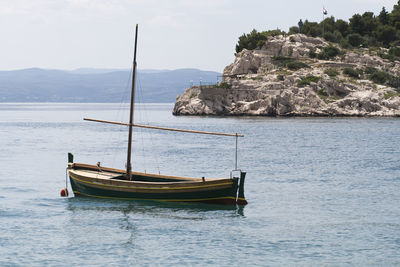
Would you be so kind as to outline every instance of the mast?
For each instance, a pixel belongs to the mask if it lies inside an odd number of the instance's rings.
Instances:
[[[131,165],[131,160],[132,140],[132,131],[133,123],[134,109],[135,89],[135,84],[136,64],[137,66],[136,60],[137,40],[138,28],[138,24],[136,24],[135,38],[134,53],[133,65],[132,78],[131,100],[130,107],[129,132],[128,141],[127,161],[126,168],[126,176],[128,180],[132,180],[131,173],[132,168]]]

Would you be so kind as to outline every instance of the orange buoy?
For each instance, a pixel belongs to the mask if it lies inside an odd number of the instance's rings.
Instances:
[[[68,196],[68,192],[67,188],[62,188],[60,192],[60,196],[63,197],[67,197]]]
[[[236,202],[238,205],[247,205],[248,203],[246,199],[242,198],[238,198]]]

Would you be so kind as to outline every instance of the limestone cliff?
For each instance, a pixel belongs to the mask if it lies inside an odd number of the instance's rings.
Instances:
[[[334,47],[321,38],[314,38],[299,34],[288,36],[277,36],[269,39],[260,49],[250,51],[244,50],[237,54],[235,62],[224,69],[222,83],[212,86],[190,87],[183,94],[177,97],[173,111],[173,115],[253,115],[276,116],[400,116],[400,94],[398,90],[399,86],[400,62],[383,59],[377,55],[383,51],[372,51],[367,49],[345,50],[340,49],[340,53],[324,60],[324,54]],[[390,84],[384,81],[385,77],[391,80]]]

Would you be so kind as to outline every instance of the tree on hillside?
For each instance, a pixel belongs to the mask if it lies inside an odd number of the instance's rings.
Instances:
[[[364,26],[362,16],[359,14],[355,14],[348,20],[350,21],[349,26],[350,30],[352,33],[356,33],[360,35],[363,35],[364,31]]]
[[[244,49],[248,49],[251,50],[259,48],[261,48],[264,43],[265,43],[269,36],[275,36],[283,34],[285,34],[286,33],[278,29],[274,30],[259,32],[257,30],[253,29],[250,33],[251,34],[243,34],[241,37],[240,35],[238,43],[236,46],[236,53],[238,53]]]
[[[363,42],[363,37],[358,33],[352,33],[347,36],[347,40],[350,45],[354,47],[359,47]]]
[[[390,43],[398,38],[396,35],[396,30],[393,26],[389,25],[380,25],[376,33],[377,36],[377,40],[383,43],[384,46],[389,46]]]
[[[400,0],[399,0],[397,5],[394,5],[393,8],[392,12],[389,15],[389,21],[390,25],[394,26],[396,29],[400,29]]]
[[[364,35],[372,35],[372,32],[377,29],[378,23],[379,22],[375,17],[373,12],[365,12],[362,16],[362,18],[364,26]]]
[[[297,26],[293,26],[289,28],[289,32],[288,33],[289,35],[296,34],[300,32],[299,28]]]
[[[389,23],[389,14],[386,10],[384,6],[378,17],[379,21],[382,25],[385,25]]]
[[[329,32],[333,33],[335,29],[335,19],[332,15],[331,17],[325,18],[322,23],[324,28],[325,33],[328,32]]]
[[[342,36],[346,36],[348,34],[348,30],[349,26],[347,22],[343,20],[339,19],[335,22],[335,29],[339,31],[340,32]]]
[[[251,34],[243,34],[243,35],[239,37],[239,41],[237,45],[236,46],[236,51],[237,53],[241,51],[245,48],[250,50],[258,48],[259,44],[266,41],[267,39],[267,37],[254,29],[249,33]]]
[[[356,44],[360,45],[363,41],[359,37],[365,36],[364,41],[364,45],[368,46],[373,45],[377,43],[375,36],[375,32],[379,24],[379,20],[376,18],[372,12],[365,12],[363,15],[355,14],[350,20],[349,26],[351,34],[348,37],[349,42],[353,47]]]
[[[361,15],[356,13],[350,18],[348,22],[340,19],[336,20],[333,16],[327,18],[320,22],[311,22],[306,19],[304,23],[300,20],[297,26],[290,27],[289,34],[299,33],[300,32],[306,35],[314,37],[323,37],[328,41],[338,43],[344,48],[359,47],[360,45],[364,47],[375,47],[382,46],[390,48],[397,48],[400,44],[400,0],[393,6],[393,10],[389,12],[383,7],[377,17],[373,12],[365,12]],[[252,49],[259,47],[265,42],[272,31],[259,32],[254,31],[247,35],[245,34],[240,37],[236,49],[237,52],[241,51],[243,48]],[[284,32],[279,31],[279,34]]]
[[[315,22],[309,22],[307,19],[304,23],[303,29],[303,33],[310,36],[314,37],[321,36],[322,34],[322,26]]]

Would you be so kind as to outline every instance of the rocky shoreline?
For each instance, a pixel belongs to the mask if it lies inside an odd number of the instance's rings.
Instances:
[[[173,111],[173,115],[183,115],[278,116],[373,116],[400,117],[400,97],[399,86],[400,62],[387,60],[380,57],[377,53],[385,53],[384,48],[378,51],[366,49],[343,50],[327,42],[323,39],[310,37],[300,34],[288,36],[278,36],[271,38],[258,50],[244,50],[237,54],[235,61],[224,69],[222,82],[212,86],[200,86],[188,88],[185,93],[177,97]],[[325,54],[332,51],[341,52],[328,58]],[[381,79],[390,79],[389,83]]]

